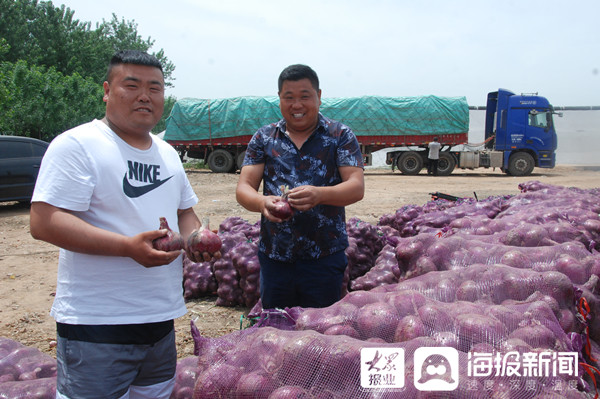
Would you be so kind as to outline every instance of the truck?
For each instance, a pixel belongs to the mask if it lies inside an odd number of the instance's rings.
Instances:
[[[547,99],[536,94],[516,94],[504,88],[488,93],[486,106],[479,107],[469,106],[465,97],[445,97],[435,96],[395,97],[367,96],[343,98],[322,98],[320,112],[327,117],[340,121],[352,129],[360,145],[365,165],[371,165],[373,152],[386,150],[386,164],[406,175],[415,175],[428,166],[428,145],[435,137],[442,144],[438,165],[438,175],[450,175],[455,169],[498,168],[508,175],[523,176],[531,174],[534,168],[553,168],[555,164],[555,151],[557,147],[557,137],[553,121],[554,109]],[[176,102],[168,118],[164,139],[177,149],[181,157],[202,159],[213,172],[233,172],[242,166],[248,142],[259,127],[281,120],[278,96],[265,97],[240,97],[220,99],[181,99]],[[469,144],[469,110],[486,110],[484,141],[478,144]]]

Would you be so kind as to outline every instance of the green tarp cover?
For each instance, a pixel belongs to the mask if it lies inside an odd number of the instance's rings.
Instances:
[[[465,97],[444,97],[432,96],[410,97],[391,97],[366,96],[347,98],[322,98],[321,113],[328,117],[342,122],[350,127],[357,136],[368,136],[389,135],[393,136],[412,135],[455,134],[468,132],[469,122],[469,110]],[[168,119],[165,140],[188,140],[215,139],[254,134],[259,127],[281,120],[278,96],[270,97],[243,97],[220,99],[182,99],[176,102]]]

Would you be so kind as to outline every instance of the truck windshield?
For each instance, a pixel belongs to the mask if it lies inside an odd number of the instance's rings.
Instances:
[[[529,125],[532,126],[544,128],[548,128],[552,122],[552,116],[550,112],[544,111],[531,110],[529,113]]]

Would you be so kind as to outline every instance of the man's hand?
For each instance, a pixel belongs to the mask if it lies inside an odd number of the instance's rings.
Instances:
[[[153,248],[152,242],[156,239],[165,236],[168,232],[164,229],[144,232],[129,238],[127,245],[128,245],[130,254],[128,255],[137,262],[147,268],[160,266],[168,264],[174,261],[181,254],[181,250],[171,251],[161,251]]]
[[[50,243],[67,250],[86,254],[95,255],[129,257],[145,267],[153,267],[165,265],[171,263],[180,255],[182,251],[173,251],[167,252],[154,249],[152,245],[153,240],[163,236],[168,232],[164,229],[160,229],[143,232],[131,237],[120,234],[94,226],[78,217],[68,210],[62,209],[43,202],[35,202],[31,204],[30,217],[30,229],[33,237]]]
[[[273,213],[276,207],[275,203],[282,201],[281,197],[277,196],[263,196],[263,204],[261,212],[268,220],[276,223],[280,223],[288,219],[282,219],[278,217]]]
[[[288,196],[288,201],[291,206],[296,209],[300,211],[306,211],[311,209],[320,203],[321,199],[321,194],[318,187],[307,185],[296,187],[289,191]]]
[[[208,262],[212,261],[213,259],[216,260],[221,258],[221,253],[222,252],[218,251],[213,254],[212,255],[208,252],[193,251],[188,245],[188,240],[187,238],[184,240],[185,244],[185,251],[186,255],[191,261],[195,263]],[[193,233],[199,230],[193,230],[192,233]],[[212,231],[215,232],[217,231]]]

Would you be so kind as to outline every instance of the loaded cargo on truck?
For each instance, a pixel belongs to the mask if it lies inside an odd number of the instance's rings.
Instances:
[[[438,168],[438,175],[449,175],[456,168],[499,168],[506,173],[518,176],[529,175],[535,167],[554,168],[557,142],[553,121],[554,109],[545,98],[535,95],[516,95],[506,89],[488,93],[487,105],[476,109],[486,109],[485,141],[478,146],[468,145],[469,107],[464,97],[441,97],[437,96],[397,97],[368,96],[347,98],[322,98],[320,113],[348,125],[355,133],[365,160],[365,165],[370,165],[373,152],[387,148],[386,163],[406,174],[416,175],[428,164],[427,145],[437,136],[442,146]],[[232,172],[241,167],[248,142],[259,127],[281,120],[278,96],[266,97],[241,97],[221,99],[183,99],[176,102],[168,119],[164,138],[179,151],[180,155],[204,160],[213,172]]]

